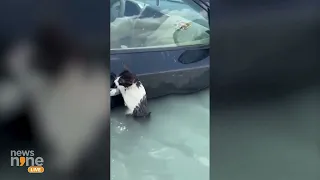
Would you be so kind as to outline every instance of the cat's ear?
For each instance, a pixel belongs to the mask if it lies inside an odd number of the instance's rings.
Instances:
[[[128,67],[127,65],[122,62],[123,68],[128,71],[131,72]]]
[[[51,75],[56,75],[62,68],[65,64],[67,58],[76,57],[84,57],[85,54],[81,54],[86,52],[82,50],[82,44],[78,42],[74,37],[58,24],[54,23],[45,23],[37,28],[34,37],[35,44],[37,47],[37,52],[38,56],[36,64],[38,68]],[[78,62],[81,58],[76,58]]]
[[[137,78],[135,74],[132,74],[131,78],[132,84],[136,83],[137,79]]]

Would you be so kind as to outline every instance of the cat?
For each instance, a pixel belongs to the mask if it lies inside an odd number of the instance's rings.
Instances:
[[[45,165],[50,169],[59,172],[71,172],[79,163],[83,155],[91,151],[92,144],[98,137],[99,132],[108,127],[109,104],[109,98],[106,92],[109,90],[108,81],[106,81],[107,71],[104,67],[105,61],[97,59],[90,59],[79,53],[82,48],[78,47],[74,41],[69,39],[61,30],[53,27],[42,28],[33,36],[28,39],[22,39],[18,41],[13,41],[5,45],[7,50],[1,54],[1,62],[6,71],[2,79],[6,79],[7,83],[0,83],[0,105],[0,112],[7,112],[2,121],[15,118],[11,114],[18,111],[18,105],[27,102],[31,110],[25,113],[30,114],[33,127],[38,141],[47,152],[47,156]],[[6,94],[10,95],[10,89],[16,93],[17,98],[4,99]]]
[[[123,98],[125,105],[127,108],[126,115],[128,116],[132,116],[135,118],[145,117],[144,118],[150,117],[151,112],[149,110],[147,104],[147,95],[144,87],[141,82],[136,76],[136,75],[132,73],[127,69],[125,69],[114,81],[116,88],[112,88],[110,91],[110,96],[117,96],[115,95],[121,94]]]

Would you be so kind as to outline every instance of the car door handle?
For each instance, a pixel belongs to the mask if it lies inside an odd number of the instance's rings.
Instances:
[[[183,64],[189,64],[197,62],[202,60],[208,57],[209,57],[209,49],[198,49],[196,50],[187,50],[181,54],[179,58],[178,59],[179,62]]]

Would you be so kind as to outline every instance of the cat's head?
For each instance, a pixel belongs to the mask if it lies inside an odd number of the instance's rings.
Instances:
[[[126,88],[124,89],[131,87],[133,85],[137,85],[135,86],[140,87],[140,82],[136,76],[136,75],[132,73],[128,70],[124,70],[123,72],[119,74],[119,75],[115,80],[114,82],[117,87],[120,88]]]
[[[97,83],[95,90],[104,91],[108,89],[104,87],[106,74],[106,70],[101,65],[105,63],[101,60],[97,60],[87,57],[87,52],[82,50],[82,44],[80,43],[64,30],[58,26],[45,24],[35,28],[36,31],[23,38],[7,37],[0,33],[0,118],[3,116],[11,116],[12,112],[21,106],[27,101],[35,101],[45,95],[49,96],[45,89],[62,88],[67,83],[69,87],[73,86],[85,87],[87,83]],[[65,88],[66,91],[73,88]],[[74,81],[80,84],[75,85]],[[95,79],[90,81],[91,77]]]

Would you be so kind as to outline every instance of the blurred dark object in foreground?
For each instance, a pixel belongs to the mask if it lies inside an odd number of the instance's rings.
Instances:
[[[212,20],[212,26],[215,32],[211,40],[212,44],[211,55],[211,73],[212,97],[215,102],[212,106],[230,103],[236,103],[235,100],[247,101],[251,100],[264,100],[270,97],[278,97],[298,89],[304,88],[318,83],[320,78],[320,63],[319,58],[320,38],[320,5],[319,1],[309,0],[304,1],[300,0],[270,1],[245,1],[227,0],[225,1],[215,1],[211,6],[212,16],[216,18]]]
[[[319,149],[320,135],[320,87],[320,64],[319,57],[320,49],[320,1],[314,0],[271,0],[265,1],[243,0],[219,0],[211,2],[211,25],[214,33],[211,40],[211,73],[210,110],[211,153],[210,157],[211,179],[236,179],[259,180],[282,179],[298,180],[302,179],[319,180],[320,176],[320,153]]]
[[[0,179],[55,179],[59,178],[63,180],[76,179],[109,179],[109,117],[109,48],[109,3],[105,1],[100,1],[91,2],[82,0],[72,1],[42,1],[38,0],[24,1],[9,1],[5,0],[0,2],[0,138],[1,142],[0,155]],[[10,167],[10,150],[34,150],[36,155],[44,158],[45,173],[38,175],[29,174],[26,167]]]

